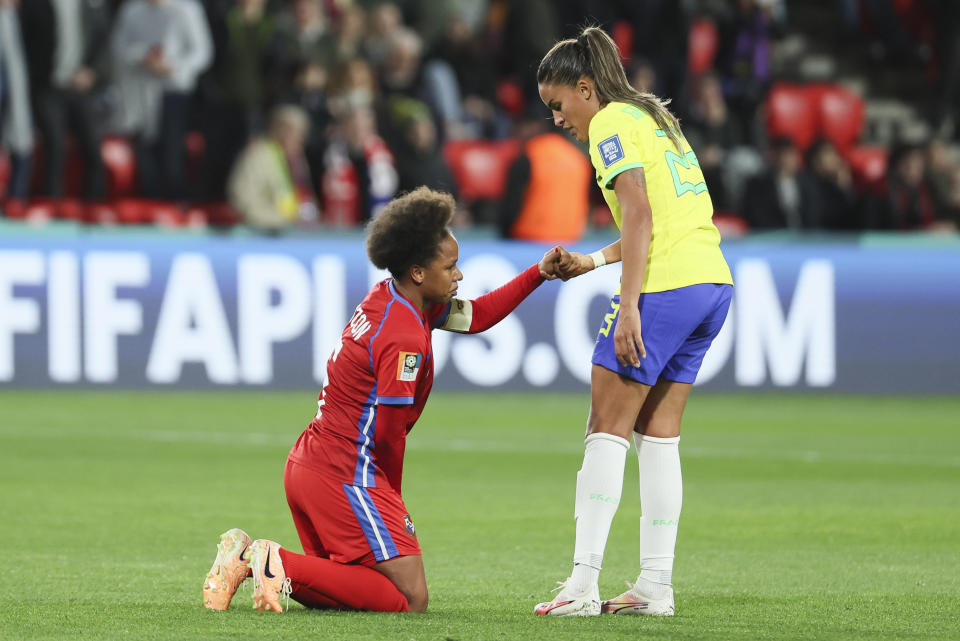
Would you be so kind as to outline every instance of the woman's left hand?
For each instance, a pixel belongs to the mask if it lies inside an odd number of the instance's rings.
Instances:
[[[641,322],[639,310],[635,305],[630,308],[621,305],[614,334],[614,341],[615,351],[619,362],[623,365],[629,365],[635,367],[639,367],[641,363],[640,359],[647,357],[641,334]]]

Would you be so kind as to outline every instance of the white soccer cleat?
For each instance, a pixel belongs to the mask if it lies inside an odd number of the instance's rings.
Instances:
[[[576,594],[569,588],[570,578],[561,583],[554,589],[559,591],[552,601],[536,604],[534,611],[536,615],[559,616],[599,616],[601,612],[601,605],[598,588],[595,584],[584,593]]]
[[[672,586],[657,584],[645,580],[641,586],[639,580],[637,584],[625,583],[631,588],[614,599],[602,601],[602,613],[625,615],[670,616],[675,615],[674,594]]]

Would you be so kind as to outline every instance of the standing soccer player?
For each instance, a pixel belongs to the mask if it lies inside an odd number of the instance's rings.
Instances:
[[[284,477],[286,496],[304,552],[297,554],[270,540],[253,540],[238,527],[222,534],[216,559],[203,585],[204,605],[209,609],[226,610],[239,584],[252,572],[254,608],[282,612],[280,597],[287,594],[308,607],[393,612],[426,610],[428,598],[423,562],[414,524],[400,496],[405,440],[424,407],[433,382],[431,331],[436,328],[463,333],[481,332],[497,324],[546,279],[555,279],[560,253],[556,248],[504,286],[469,302],[455,298],[462,274],[458,266],[458,243],[448,228],[456,207],[452,196],[422,187],[391,202],[368,227],[367,252],[375,267],[388,269],[393,277],[376,284],[356,309],[327,364],[327,379],[318,398],[318,413],[288,454]]]
[[[627,81],[615,43],[599,28],[586,28],[578,38],[558,42],[541,61],[537,75],[540,96],[553,115],[554,123],[584,142],[588,141],[597,181],[622,235],[618,241],[590,255],[564,253],[560,271],[566,279],[611,262],[623,261],[621,286],[600,329],[592,360],[591,403],[582,468],[578,474],[575,504],[576,534],[573,571],[553,601],[536,605],[536,614],[560,616],[594,616],[602,612],[673,616],[672,566],[682,499],[682,485],[678,444],[683,411],[705,353],[724,322],[732,294],[732,277],[719,247],[720,236],[712,221],[713,207],[696,157],[681,133],[678,121],[655,95],[634,91]],[[640,528],[641,572],[629,591],[601,604],[597,583],[609,531],[621,495],[625,459],[632,435],[639,459],[642,516]]]

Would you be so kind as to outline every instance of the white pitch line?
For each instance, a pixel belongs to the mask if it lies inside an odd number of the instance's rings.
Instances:
[[[684,458],[705,459],[756,459],[814,464],[837,463],[850,463],[892,465],[929,465],[945,467],[960,467],[960,456],[899,453],[895,455],[862,453],[851,454],[809,449],[803,450],[684,446],[681,442],[681,453]],[[249,447],[276,446],[292,446],[299,433],[233,432],[210,431],[190,432],[175,430],[131,430],[105,432],[91,431],[81,433],[88,438],[117,439],[171,443],[188,443],[230,445]],[[407,451],[428,452],[468,452],[486,454],[518,454],[531,452],[557,454],[576,454],[583,451],[582,440],[565,437],[547,442],[532,440],[494,441],[467,439],[440,439],[418,438],[415,433],[406,446]],[[75,430],[15,428],[6,428],[0,429],[0,438],[7,436],[59,439],[80,436],[81,432]]]

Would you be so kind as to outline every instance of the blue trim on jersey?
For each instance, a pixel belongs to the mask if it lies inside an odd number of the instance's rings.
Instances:
[[[414,396],[402,397],[392,397],[380,396],[376,398],[378,404],[398,405],[409,405],[414,403]]]
[[[405,305],[417,317],[421,324],[423,323],[423,318],[422,314],[418,312],[408,300],[398,293],[395,287],[394,281],[390,279],[389,287],[394,300],[398,301]]]
[[[400,555],[389,531],[366,488],[343,484],[345,493],[377,562],[381,562]]]
[[[369,452],[375,443],[377,383],[376,379],[377,373],[372,358],[373,343],[383,328],[394,300],[390,300],[385,307],[384,314],[378,327],[368,344],[368,354],[370,369],[374,378],[374,383],[365,403],[357,424],[358,435],[356,440],[358,454],[355,469],[354,484],[361,487],[376,487],[375,476],[376,466],[371,459]]]
[[[449,302],[445,305],[443,313],[440,316],[434,323],[432,326],[432,330],[441,327],[445,322],[449,316],[452,304],[453,303]]]
[[[377,386],[375,382],[365,402],[364,407],[357,425],[358,433],[356,441],[358,448],[358,453],[355,471],[354,484],[363,487],[376,487],[375,477],[376,465],[372,460],[369,453],[374,444],[377,409],[376,398]]]

